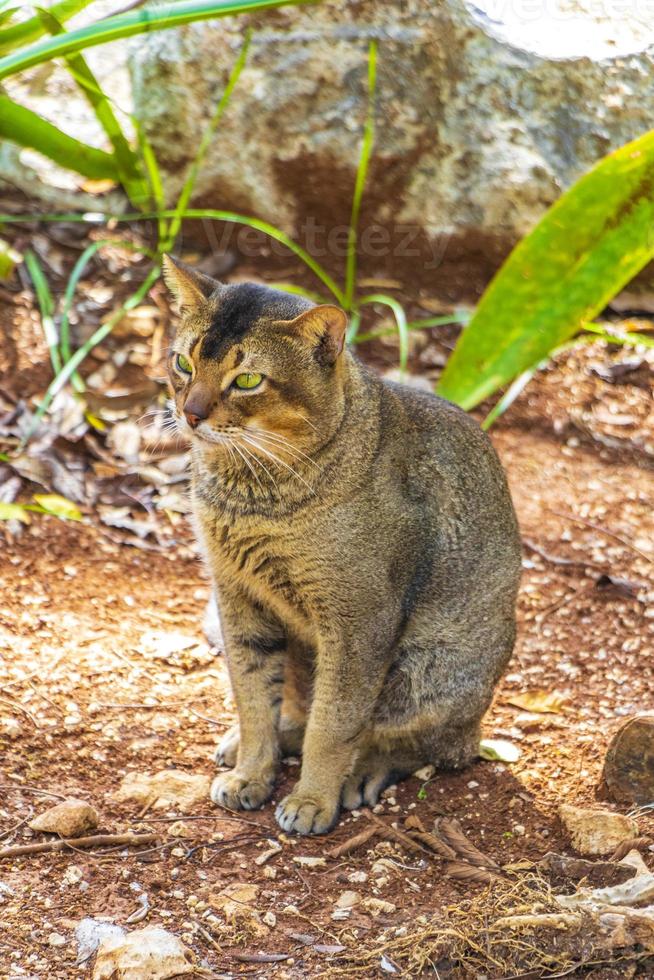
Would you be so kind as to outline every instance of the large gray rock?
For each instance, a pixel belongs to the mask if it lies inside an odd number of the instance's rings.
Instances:
[[[262,217],[305,239],[316,257],[343,253],[343,236],[328,230],[347,223],[366,110],[367,49],[370,38],[379,38],[376,144],[361,225],[383,225],[391,242],[369,230],[361,245],[369,268],[425,268],[426,278],[460,255],[491,267],[510,243],[525,232],[562,191],[608,151],[647,131],[654,116],[654,26],[621,5],[619,17],[601,17],[590,0],[560,0],[535,7],[530,0],[510,4],[480,0],[475,8],[459,0],[328,0],[319,4],[282,9],[258,18],[247,64],[211,148],[194,196],[206,206],[236,209]],[[172,201],[237,54],[247,22],[239,17],[156,34],[134,41],[131,64],[135,108],[165,169],[168,196]]]

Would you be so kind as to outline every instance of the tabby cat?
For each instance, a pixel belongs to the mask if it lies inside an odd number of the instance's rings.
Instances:
[[[384,787],[429,762],[442,767],[462,767],[477,754],[481,719],[510,656],[515,636],[515,601],[521,562],[517,525],[503,471],[488,438],[464,412],[434,395],[381,380],[345,348],[346,314],[340,309],[252,283],[222,284],[168,258],[164,274],[182,313],[168,360],[177,424],[191,438],[193,502],[196,527],[215,586],[239,725],[222,740],[216,762],[231,769],[216,776],[210,794],[217,804],[233,809],[259,808],[273,793],[281,755],[303,754],[300,780],[276,808],[277,822],[287,832],[322,834],[333,828],[340,809],[375,804]]]

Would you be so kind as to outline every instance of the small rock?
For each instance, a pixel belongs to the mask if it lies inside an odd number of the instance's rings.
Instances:
[[[55,833],[67,838],[78,837],[97,827],[99,819],[97,811],[86,802],[75,799],[68,799],[38,815],[29,822],[28,826],[33,830],[42,832]]]
[[[253,936],[267,936],[267,930],[258,912],[252,905],[257,899],[260,889],[251,883],[237,883],[229,885],[218,893],[211,895],[211,903],[214,908],[221,911],[229,924],[246,928]]]
[[[360,895],[353,891],[345,891],[340,895],[335,904],[335,908],[340,909],[350,909],[360,902]]]
[[[605,855],[613,852],[622,841],[635,837],[638,832],[635,821],[621,814],[614,813],[608,810],[582,808],[562,803],[559,809],[560,818],[571,838],[573,847],[580,853],[586,855]]]
[[[365,883],[368,879],[368,874],[363,871],[355,871],[349,874],[347,879],[350,883],[355,884],[360,884]]]
[[[121,936],[105,936],[99,945],[92,980],[169,980],[174,977],[195,973],[195,968],[191,951],[184,946],[177,937],[160,927],[152,926]]]
[[[175,838],[193,838],[195,835],[195,830],[189,824],[182,821],[176,821],[169,826],[167,832],[168,836]]]
[[[640,852],[636,849],[631,849],[619,863],[619,864],[635,870],[636,875],[649,874],[649,869],[647,865],[644,861]]]
[[[293,862],[303,867],[313,868],[326,866],[326,860],[324,857],[302,856],[293,856]]]
[[[66,885],[74,885],[82,881],[84,874],[81,868],[75,865],[71,865],[66,868],[62,877],[62,883]]]
[[[77,960],[77,965],[82,965],[90,958],[105,938],[122,938],[125,934],[125,930],[118,926],[108,923],[98,921],[88,916],[79,923],[75,931],[75,937],[78,945]]]
[[[165,770],[152,775],[132,772],[125,777],[113,798],[119,802],[132,800],[143,806],[151,802],[154,809],[170,808],[174,807],[185,813],[208,798],[211,781],[211,776],[187,773],[180,770]]]
[[[263,916],[263,922],[273,929],[276,925],[277,920],[275,914],[271,911],[267,911]]]
[[[58,933],[54,932],[48,936],[48,944],[52,947],[61,947],[67,944],[68,941],[66,937]]]
[[[433,776],[435,772],[435,767],[432,765],[428,765],[414,772],[413,776],[417,779],[424,782],[430,780]]]
[[[14,718],[8,716],[0,717],[0,735],[1,735],[13,740],[18,738],[21,734],[22,729],[20,723]]]
[[[370,911],[374,918],[382,914],[389,914],[396,911],[396,907],[393,903],[373,897],[364,899],[363,903],[364,907]]]

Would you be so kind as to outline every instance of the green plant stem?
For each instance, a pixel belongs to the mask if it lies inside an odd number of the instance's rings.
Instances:
[[[66,134],[31,110],[16,103],[6,95],[0,94],[0,137],[7,139],[21,146],[32,148],[46,155],[57,164],[74,171],[90,179],[104,179],[119,180],[119,175],[114,156],[101,150],[88,146]]]
[[[352,310],[356,278],[357,256],[357,239],[359,216],[374,139],[377,42],[372,40],[369,47],[368,68],[368,105],[363,137],[356,176],[348,234],[345,283],[345,308],[348,313]]]
[[[5,54],[20,45],[25,45],[36,40],[46,33],[46,29],[38,15],[21,22],[0,32],[0,54]],[[63,0],[63,2],[53,4],[48,11],[59,20],[64,21],[70,18],[90,4],[94,0]]]
[[[290,4],[302,3],[306,0],[179,0],[174,2],[134,10],[108,17],[92,24],[66,33],[58,37],[42,40],[19,52],[0,59],[0,80],[56,58],[63,57],[94,46],[144,33],[171,28],[202,20],[246,13],[253,13]]]
[[[323,283],[341,305],[345,305],[344,293],[327,272],[310,254],[283,231],[264,221],[233,212],[213,209],[186,209],[181,217],[192,219],[200,219],[204,218],[248,226],[258,230],[284,245],[300,259]],[[172,218],[177,213],[173,209],[148,213],[104,214],[102,220],[120,223],[127,223]],[[38,215],[38,221],[56,222],[61,221],[97,224],[96,217],[72,212],[67,213]],[[35,215],[20,215],[0,214],[0,223],[22,223],[35,220]]]
[[[462,323],[466,318],[465,314],[453,314],[407,322],[407,329],[410,331],[426,329],[438,326]],[[394,334],[397,329],[392,327],[379,330],[375,330],[364,333],[357,334],[353,341],[357,343],[368,341]]]
[[[132,149],[114,112],[110,101],[103,91],[83,56],[79,54],[72,54],[64,58],[70,73],[85,97],[88,101],[113,148],[113,153],[120,181],[129,199],[135,206],[145,208],[148,204],[148,187],[137,156]],[[64,27],[51,11],[39,9],[37,12],[47,30],[54,36],[59,36],[65,33]]]
[[[251,40],[251,31],[248,31],[236,61],[230,73],[227,84],[209,123],[204,132],[194,159],[190,167],[176,205],[174,215],[168,227],[167,238],[161,250],[168,251],[174,244],[180,229],[184,213],[188,206],[199,171],[203,163],[217,127],[230,99],[245,64]]]
[[[35,290],[39,307],[43,331],[48,348],[51,362],[55,373],[61,371],[62,365],[59,349],[59,340],[54,319],[54,300],[40,263],[35,253],[28,250],[25,254],[25,263]]]
[[[58,372],[48,388],[34,415],[31,426],[23,438],[21,445],[25,445],[37,427],[38,423],[50,406],[53,399],[73,375],[91,350],[104,340],[125,315],[130,310],[136,307],[147,293],[160,274],[160,266],[156,265],[150,272],[142,284],[105,323],[100,326],[82,346],[75,351],[67,362]]]
[[[399,343],[399,355],[400,371],[405,372],[408,364],[409,344],[409,334],[406,316],[404,309],[398,300],[385,294],[371,294],[360,299],[358,302],[358,307],[378,303],[388,306],[392,311],[396,320]]]
[[[601,339],[607,342],[628,346],[639,346],[654,347],[654,338],[638,332],[630,332],[626,331],[619,333],[610,332],[598,324],[588,323],[584,325],[584,329],[594,335],[593,339],[597,340]]]

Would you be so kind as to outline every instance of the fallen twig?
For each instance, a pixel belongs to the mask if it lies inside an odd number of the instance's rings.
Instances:
[[[524,537],[522,540],[527,549],[538,555],[551,564],[573,567],[591,568],[603,572],[608,572],[608,566],[582,558],[578,559],[574,559],[551,554],[531,540]]]
[[[370,811],[363,810],[364,814],[371,821],[388,836],[393,837],[410,851],[417,853],[430,854],[429,849],[405,833],[386,823]]]
[[[447,860],[453,860],[457,857],[456,853],[450,846],[435,835],[427,831],[423,824],[417,816],[411,815],[405,821],[405,825],[412,837]]]
[[[379,832],[378,827],[374,825],[368,827],[360,833],[337,845],[327,852],[327,856],[336,859],[350,853],[367,842]]]
[[[631,550],[650,563],[654,563],[654,558],[653,558],[628,539],[604,526],[568,513],[561,512],[551,509],[549,510],[552,514],[598,531],[612,538]]]
[[[36,844],[10,846],[0,849],[0,859],[69,849],[81,849],[102,846],[137,846],[153,843],[161,839],[158,834],[142,834],[126,833],[124,834],[109,834],[70,839],[58,839]]]
[[[497,863],[478,849],[465,835],[459,823],[456,819],[444,817],[435,822],[435,830],[456,853],[458,857],[477,868],[484,868],[497,872],[501,870]]]
[[[640,836],[642,837],[630,838],[620,843],[608,860],[612,862],[619,862],[633,849],[639,850],[652,845],[652,838],[647,836]]]

